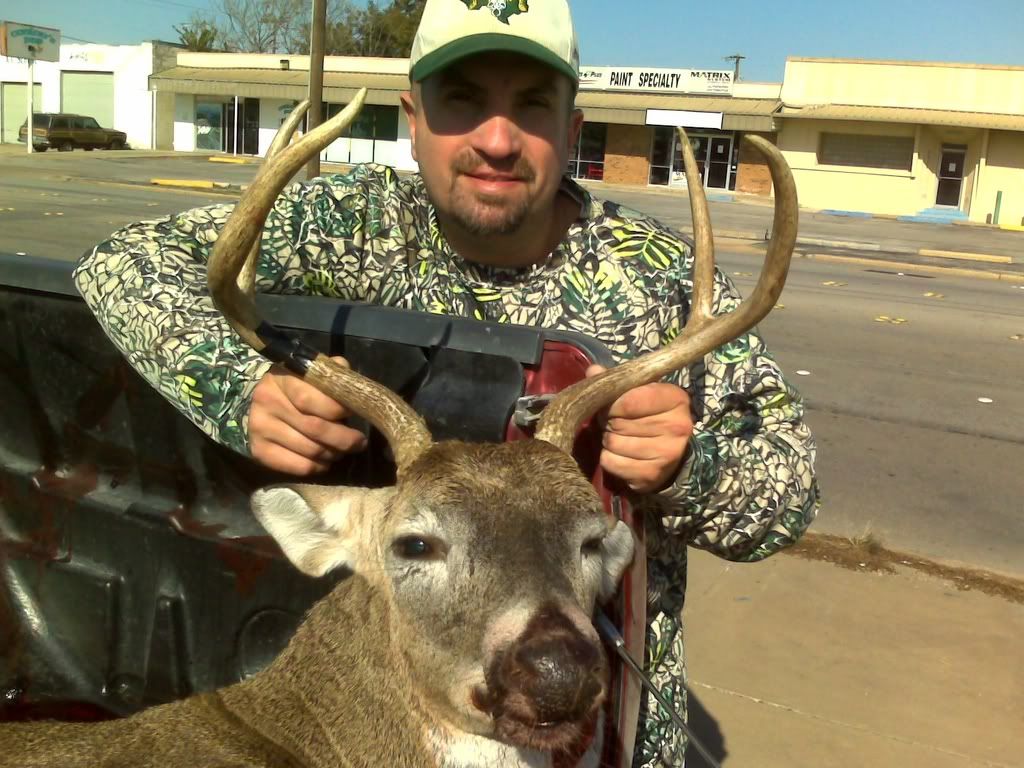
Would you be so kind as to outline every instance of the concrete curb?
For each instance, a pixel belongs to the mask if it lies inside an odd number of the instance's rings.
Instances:
[[[1024,273],[993,271],[943,265],[931,265],[897,261],[881,258],[868,258],[807,252],[796,252],[793,257],[828,263],[852,264],[875,267],[883,266],[906,272],[923,272],[942,275],[1005,282],[1024,286]]]
[[[825,238],[798,237],[796,244],[798,248],[823,248],[841,250],[850,250],[871,253],[883,253],[917,257],[934,258],[1005,265],[1015,264],[1013,257],[997,254],[988,254],[968,252],[938,250],[926,248],[908,248],[897,246],[888,246],[883,248],[881,244],[857,241],[836,240]],[[764,233],[732,230],[714,230],[715,237],[758,242],[765,242]],[[692,230],[684,229],[687,233],[692,234]]]
[[[208,180],[166,179],[150,179],[149,184],[159,186],[180,188],[201,189],[207,190],[214,189],[228,189],[233,186],[227,183]]]

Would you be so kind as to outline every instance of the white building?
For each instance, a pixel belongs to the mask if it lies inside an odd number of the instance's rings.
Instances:
[[[174,66],[178,48],[164,43],[148,42],[139,45],[125,46],[83,44],[62,44],[59,62],[36,62],[34,69],[34,111],[79,113],[93,117],[104,127],[124,131],[132,148],[156,148],[161,142],[156,130],[157,94],[150,90],[149,77],[155,72]],[[19,128],[25,122],[27,101],[27,61],[0,56],[0,142],[16,143]]]
[[[198,53],[180,51],[174,68],[159,72],[149,79],[155,93],[174,97],[173,128],[173,149],[180,152],[201,150],[263,156],[281,124],[297,102],[307,97],[309,56],[262,54]],[[407,122],[400,117],[399,94],[408,89],[408,61],[403,59],[325,57],[323,97],[329,118],[342,109],[364,85],[369,89],[367,104],[345,136],[332,144],[323,154],[324,161],[343,163],[377,162],[405,170],[415,170]]]

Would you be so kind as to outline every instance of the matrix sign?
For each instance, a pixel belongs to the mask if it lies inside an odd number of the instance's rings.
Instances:
[[[30,59],[41,61],[58,62],[60,57],[60,30],[10,22],[1,22],[0,27],[0,55],[17,58]]]

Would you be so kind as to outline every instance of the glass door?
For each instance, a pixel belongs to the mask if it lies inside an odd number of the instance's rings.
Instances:
[[[966,146],[944,145],[943,147],[936,201],[936,205],[960,208],[966,155]]]
[[[714,189],[728,189],[730,181],[732,153],[732,137],[725,136],[708,137],[708,152],[706,165],[705,186]]]
[[[260,98],[245,98],[242,105],[243,112],[240,120],[242,153],[251,156],[256,156],[259,152],[259,130]]]
[[[688,133],[700,176],[705,187],[713,189],[729,189],[734,175],[734,149],[732,136],[703,133]],[[682,186],[686,184],[682,148],[675,128],[665,127],[655,127],[649,184],[665,186]]]

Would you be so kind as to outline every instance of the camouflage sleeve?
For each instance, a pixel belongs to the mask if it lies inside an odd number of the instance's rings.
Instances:
[[[211,438],[241,453],[248,454],[247,421],[252,392],[271,364],[244,344],[216,310],[206,288],[206,266],[210,251],[234,204],[220,204],[128,226],[84,254],[74,273],[75,284],[108,336],[139,374]],[[256,290],[271,293],[325,293],[350,299],[342,285],[356,291],[358,282],[334,278],[340,268],[358,274],[362,248],[360,220],[373,172],[359,171],[347,177],[327,177],[308,185],[294,184],[280,194],[263,230]]]
[[[769,556],[798,540],[815,518],[820,501],[815,473],[815,443],[803,417],[803,404],[799,393],[787,383],[757,329],[714,352],[677,383],[688,385],[694,402],[700,404],[686,459],[673,485],[653,497],[663,516],[661,523],[668,531],[683,535],[688,543],[733,561],[756,561]],[[720,271],[716,274],[715,314],[733,310],[740,301],[739,292]]]

